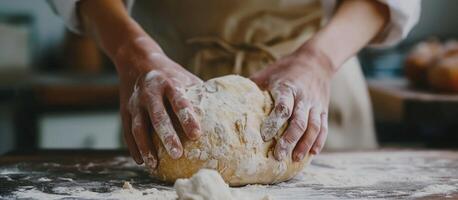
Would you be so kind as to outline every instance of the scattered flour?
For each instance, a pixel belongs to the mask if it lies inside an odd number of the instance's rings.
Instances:
[[[38,182],[48,182],[53,181],[51,179],[44,177],[42,177],[38,179]]]
[[[160,190],[153,188],[149,189],[139,190],[132,188],[125,189],[123,188],[117,188],[109,193],[102,193],[91,191],[82,187],[56,187],[52,189],[55,194],[46,193],[39,190],[35,188],[21,188],[17,191],[13,193],[14,197],[18,199],[27,199],[48,200],[68,198],[95,199],[124,199],[147,200],[175,200],[177,197],[174,191]]]
[[[437,152],[395,151],[397,152],[385,151],[381,152],[339,153],[329,153],[320,155],[296,177],[289,181],[274,185],[252,185],[236,188],[229,188],[221,179],[218,173],[211,171],[197,174],[190,179],[177,181],[176,192],[171,187],[163,187],[159,189],[151,188],[156,186],[143,186],[138,188],[127,182],[123,185],[109,188],[109,193],[100,193],[77,185],[77,180],[69,179],[65,186],[60,185],[51,189],[53,194],[42,192],[43,188],[39,188],[32,186],[23,186],[13,193],[13,199],[57,199],[68,198],[97,199],[134,199],[138,200],[147,199],[176,200],[179,196],[183,199],[183,194],[195,195],[200,198],[204,194],[229,195],[232,199],[243,200],[270,195],[267,199],[272,198],[279,200],[308,199],[383,199],[396,197],[409,198],[420,198],[435,195],[442,197],[457,195],[458,190],[458,158],[455,153]],[[0,177],[11,177],[27,173],[14,168],[0,170]],[[207,189],[214,191],[206,193]],[[204,196],[199,200],[205,200]]]
[[[450,185],[439,184],[435,185],[431,185],[424,188],[412,194],[411,197],[422,197],[437,194],[448,194],[451,192],[453,192],[458,191],[458,187],[453,185]]]
[[[373,153],[365,153],[364,152],[351,154],[345,153],[321,154],[317,159],[313,160],[311,165],[307,166],[300,174],[291,181],[279,184],[283,186],[298,186],[319,185],[325,187],[361,187],[372,186],[379,183],[388,182],[424,182],[431,181],[432,177],[431,174],[425,174],[418,169],[432,165],[426,162],[433,162],[424,159],[424,157],[418,156],[411,152],[393,154],[389,152]],[[438,162],[445,162],[440,160]]]
[[[71,178],[59,177],[58,177],[58,179],[64,181],[72,182],[75,181]]]
[[[8,181],[12,181],[14,180],[10,177],[5,175],[1,175],[3,176],[0,176],[0,178],[3,178],[7,180]]]
[[[24,172],[21,172],[18,168],[14,167],[16,168],[9,168],[0,170],[0,175],[6,175],[17,174],[21,174]]]
[[[125,182],[121,188],[114,188],[110,193],[101,193],[92,191],[80,186],[68,187],[64,187],[60,186],[52,188],[52,194],[43,192],[34,187],[26,186],[13,193],[15,198],[24,199],[36,199],[41,200],[69,198],[98,199],[125,199],[148,200],[174,200],[178,198],[180,200],[212,200],[216,199],[221,200],[271,200],[272,198],[268,196],[260,196],[259,193],[248,193],[241,190],[229,187],[224,181],[218,172],[211,170],[205,169],[201,170],[189,179],[178,179],[175,184],[176,193],[172,190],[159,190],[154,188],[142,189],[135,189],[129,182]]]

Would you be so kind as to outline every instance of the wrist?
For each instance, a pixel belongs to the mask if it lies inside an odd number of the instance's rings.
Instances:
[[[312,41],[308,41],[295,52],[295,53],[299,58],[300,59],[307,62],[307,63],[311,63],[330,77],[331,77],[337,72],[338,68],[331,56],[325,52],[322,48]]]
[[[122,77],[129,76],[127,77],[136,79],[139,75],[144,74],[154,69],[154,65],[152,64],[151,60],[154,56],[152,55],[166,56],[160,47],[148,36],[140,36],[136,37],[128,38],[118,44],[120,45],[115,49],[110,57],[113,62],[114,62],[119,75]]]

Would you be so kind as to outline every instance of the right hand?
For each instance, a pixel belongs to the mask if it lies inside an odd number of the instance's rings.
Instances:
[[[157,48],[150,38],[143,37],[119,48],[114,59],[120,79],[120,106],[124,137],[131,155],[138,164],[145,163],[149,168],[156,169],[158,162],[155,148],[152,143],[151,126],[160,139],[167,152],[173,159],[177,159],[181,157],[183,153],[183,147],[177,134],[165,105],[165,101],[169,102],[181,125],[185,134],[189,139],[194,140],[198,138],[201,134],[200,125],[195,117],[195,113],[191,104],[184,94],[184,88],[202,82],[199,78],[189,72],[166,56],[161,50]]]

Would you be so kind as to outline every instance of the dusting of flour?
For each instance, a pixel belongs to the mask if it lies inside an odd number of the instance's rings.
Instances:
[[[100,190],[104,185],[96,180],[93,182],[79,178],[64,178],[51,176],[40,171],[28,171],[15,167],[4,168],[0,169],[0,183],[9,183],[13,181],[30,184],[18,187],[10,194],[1,194],[4,199],[132,199],[140,200],[145,199],[153,199],[176,200],[184,192],[178,185],[183,184],[192,192],[198,195],[208,190],[212,190],[219,194],[229,194],[242,200],[250,195],[256,197],[263,197],[267,195],[272,199],[279,200],[310,199],[407,199],[436,197],[443,198],[456,198],[458,194],[458,156],[457,152],[437,151],[385,151],[371,152],[325,153],[315,157],[311,164],[305,168],[296,177],[289,181],[273,185],[250,185],[242,187],[232,188],[227,187],[217,174],[211,173],[199,178],[194,177],[177,184],[176,189],[168,186],[159,185],[153,182],[147,183],[141,183],[141,179],[133,177],[132,181],[123,184],[122,179],[109,186],[105,192]],[[113,160],[113,166],[134,166],[120,169],[125,171],[134,170],[137,166],[129,157]],[[121,171],[113,171],[109,177],[115,178],[119,176]],[[99,162],[92,165],[100,165]],[[83,164],[81,168],[87,168]]]

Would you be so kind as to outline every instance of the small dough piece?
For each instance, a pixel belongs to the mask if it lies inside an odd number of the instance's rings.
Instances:
[[[214,170],[205,169],[201,169],[189,179],[179,179],[175,182],[174,187],[177,193],[178,200],[266,200],[271,199],[270,196],[262,196],[240,191],[236,189],[232,190],[224,181],[218,172]]]
[[[266,142],[262,140],[260,132],[261,124],[271,111],[273,104],[272,99],[268,92],[261,91],[254,82],[246,78],[235,75],[229,75],[209,80],[202,84],[196,85],[186,89],[185,94],[193,105],[196,112],[196,116],[201,125],[202,135],[197,141],[191,141],[186,138],[178,122],[174,120],[175,127],[183,144],[184,149],[183,156],[175,161],[167,154],[156,133],[153,133],[153,142],[157,150],[159,162],[157,169],[149,171],[156,178],[168,182],[173,182],[180,178],[188,178],[203,168],[213,169],[219,172],[225,181],[232,186],[237,186],[249,184],[270,184],[284,181],[293,178],[310,160],[309,154],[300,162],[293,162],[289,151],[289,157],[280,162],[275,160],[272,153],[275,142],[279,135],[273,140]]]
[[[176,190],[179,200],[197,199],[206,200],[218,199],[221,200],[233,200],[235,195],[231,192],[229,187],[215,170],[202,169],[199,171],[189,179],[179,179],[175,182],[174,187]]]

